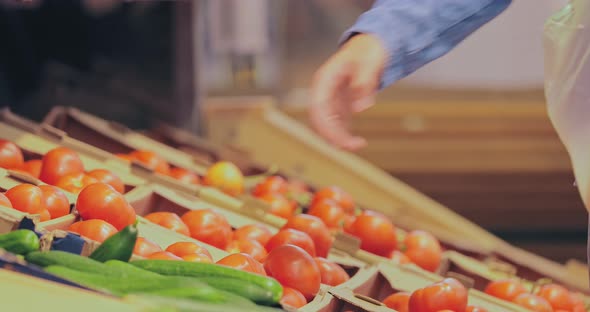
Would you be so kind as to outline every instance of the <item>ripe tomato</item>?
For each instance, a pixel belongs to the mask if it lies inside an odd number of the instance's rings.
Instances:
[[[283,227],[283,229],[289,229],[289,228],[301,231],[307,233],[314,243],[316,254],[319,257],[327,257],[329,251],[332,245],[333,239],[328,228],[321,219],[315,216],[303,214],[292,216]]]
[[[206,248],[195,243],[191,242],[179,242],[172,244],[166,248],[166,251],[171,253],[186,260],[191,261],[195,261],[198,259],[203,260],[200,262],[206,262],[210,263],[213,262],[212,256]]]
[[[283,287],[283,294],[280,300],[280,302],[281,306],[285,307],[300,308],[307,304],[307,301],[301,292],[298,291],[292,288],[287,287]]]
[[[219,189],[225,193],[233,196],[242,195],[244,188],[244,178],[242,173],[237,166],[230,162],[221,161],[216,163],[209,167],[204,178],[204,182],[205,184]]]
[[[409,312],[409,303],[411,294],[407,292],[399,292],[392,294],[384,299],[383,304],[392,309],[399,312]]]
[[[0,167],[8,169],[16,169],[21,168],[24,162],[24,158],[22,152],[19,147],[12,142],[6,140],[0,139]]]
[[[194,254],[190,254],[180,257],[185,261],[192,262],[209,263],[213,263],[213,262],[212,258],[207,256],[207,255],[200,253],[196,253]]]
[[[225,249],[231,240],[232,234],[232,229],[225,217],[209,209],[204,209],[200,210],[196,210],[190,211],[184,214],[181,219],[188,226],[191,237],[221,249]]]
[[[319,290],[321,282],[321,272],[314,260],[304,249],[293,245],[283,245],[271,250],[264,264],[265,271],[269,276],[273,277],[283,286],[292,288],[302,293],[307,300],[311,300],[316,295]]]
[[[25,161],[21,167],[21,171],[22,170],[26,172],[35,178],[39,179],[41,171],[42,163],[42,161],[38,159],[34,160]]]
[[[76,222],[68,227],[68,231],[73,232],[90,239],[99,242],[103,242],[113,234],[117,233],[117,229],[110,224],[102,220],[94,219],[89,220]]]
[[[560,285],[554,284],[548,284],[542,286],[538,291],[537,295],[543,298],[548,301],[551,306],[556,310],[569,310],[573,309],[572,297],[569,291],[564,287]]]
[[[189,236],[191,235],[187,226],[177,214],[169,212],[154,212],[145,216],[145,220],[146,219],[154,223],[171,230],[184,235]]]
[[[516,304],[526,308],[532,311],[541,312],[553,312],[553,309],[550,304],[547,300],[539,296],[528,293],[524,293],[517,296],[513,301]]]
[[[428,232],[418,230],[408,233],[404,241],[406,248],[405,255],[414,263],[424,269],[433,272],[437,270],[440,265],[442,258],[442,250],[438,240]]]
[[[109,185],[104,183],[96,183],[86,187],[79,193],[76,204],[76,208],[83,219],[100,219],[106,221],[114,226],[119,230],[134,223],[136,219],[136,214],[134,210],[122,195]]]
[[[485,309],[480,307],[474,306],[467,306],[466,310],[464,311],[467,312],[489,312]]]
[[[276,193],[265,193],[258,198],[270,204],[271,208],[270,209],[270,213],[277,216],[287,219],[291,217],[294,212],[294,208],[292,204],[287,200],[287,198],[280,194]]]
[[[56,186],[64,190],[73,194],[77,194],[84,188],[89,185],[99,182],[97,179],[84,173],[73,173],[75,174],[70,174],[60,177],[55,185]]]
[[[84,173],[84,168],[83,164],[77,153],[65,147],[58,147],[46,153],[43,157],[41,171],[39,178],[45,183],[55,185],[61,177],[71,174]]]
[[[326,285],[335,286],[339,285],[349,280],[350,278],[347,272],[339,265],[324,258],[320,257],[316,257],[314,260],[320,270],[321,276],[321,283]]]
[[[421,289],[417,290],[411,295],[409,303],[409,310],[413,312],[437,312],[446,309],[453,311],[465,311],[468,300],[468,294],[466,289],[458,280],[451,278],[447,278],[442,281],[431,285]]]
[[[346,214],[354,215],[356,206],[354,200],[350,195],[340,188],[336,186],[331,186],[320,189],[316,192],[312,200],[312,205],[318,201],[325,199],[332,199],[343,209]]]
[[[247,254],[243,253],[235,253],[227,256],[223,258],[216,262],[216,264],[222,265],[257,274],[261,275],[266,276],[266,273],[262,264],[254,259],[253,257]]]
[[[316,255],[316,251],[314,243],[310,236],[304,232],[298,230],[292,229],[282,229],[269,240],[266,246],[266,249],[269,253],[276,248],[280,246],[289,244],[297,246],[301,248],[307,252],[310,256],[315,257]]]
[[[5,193],[0,193],[0,206],[4,206],[6,207],[13,208],[11,203],[9,199],[3,194]]]
[[[582,295],[578,293],[571,293],[572,311],[573,312],[586,312],[586,304]]]
[[[358,237],[361,241],[361,249],[368,251],[381,256],[386,257],[396,248],[397,240],[395,228],[390,221],[376,215],[362,214],[357,217],[348,230],[351,235]]]
[[[30,184],[20,184],[6,191],[5,195],[10,201],[14,209],[31,214],[39,214],[41,217],[41,221],[46,221],[50,219],[50,216],[47,210],[42,190],[38,187]]]
[[[334,200],[330,199],[325,199],[321,200],[317,200],[314,204],[310,206],[308,213],[309,214],[320,218],[329,228],[334,229],[342,228],[344,225],[344,211]]]
[[[115,154],[115,156],[121,159],[128,161],[130,163],[134,161],[136,159],[132,156],[127,154],[117,153],[119,154]]]
[[[70,213],[70,204],[68,199],[64,193],[57,187],[49,185],[40,185],[39,187],[42,191],[45,204],[51,219],[54,219],[66,215]]]
[[[302,194],[309,193],[310,189],[308,185],[303,181],[296,178],[291,178],[288,182],[288,192],[294,194]]]
[[[252,193],[253,195],[257,197],[261,196],[265,194],[272,193],[286,194],[288,190],[289,185],[287,181],[283,177],[279,176],[271,176],[267,178],[262,182],[257,184]]]
[[[511,279],[504,279],[490,282],[485,289],[484,292],[494,297],[508,301],[512,301],[519,295],[527,292],[526,288],[517,280]]]
[[[138,237],[135,244],[133,252],[133,254],[144,257],[150,256],[149,255],[163,250],[162,249],[161,247],[155,243],[143,237]]]
[[[177,168],[174,168],[170,169],[170,176],[175,179],[181,182],[191,184],[199,184],[200,180],[199,176],[185,169],[175,167]]]
[[[121,179],[116,175],[110,171],[105,169],[96,169],[91,171],[87,172],[87,175],[94,178],[99,182],[105,183],[110,185],[118,192],[122,194],[125,192],[125,185]]]
[[[129,156],[133,159],[143,164],[150,169],[154,170],[156,172],[166,175],[168,175],[170,171],[170,167],[166,160],[161,157],[155,153],[151,151],[143,150],[138,150],[130,153]]]
[[[257,261],[262,262],[266,259],[267,253],[265,247],[256,240],[246,239],[240,240],[234,240],[230,243],[226,249],[227,252],[232,253],[244,253],[249,255],[253,257]]]
[[[408,256],[407,256],[403,253],[397,250],[394,250],[391,254],[389,258],[393,260],[395,262],[399,264],[407,264],[412,262]]]
[[[176,260],[183,261],[183,259],[169,252],[165,251],[158,251],[160,252],[156,252],[145,257],[145,258],[149,259],[166,260]]]
[[[262,225],[252,224],[250,225],[246,225],[239,228],[234,231],[233,236],[233,240],[255,240],[264,246],[266,245],[272,236],[272,234],[268,228]]]

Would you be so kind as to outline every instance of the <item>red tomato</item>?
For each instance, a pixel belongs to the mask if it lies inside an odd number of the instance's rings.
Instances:
[[[234,240],[230,243],[226,249],[227,252],[232,253],[244,253],[249,255],[253,257],[256,261],[263,262],[266,258],[267,252],[264,246],[257,241],[253,240],[246,239],[244,240]]]
[[[77,153],[65,147],[59,147],[50,151],[43,156],[41,170],[39,178],[45,183],[55,185],[61,177],[71,174],[84,173],[84,168],[83,164]]]
[[[489,312],[485,309],[480,307],[474,306],[467,306],[466,310],[464,311],[467,312]]]
[[[285,179],[280,176],[271,176],[267,178],[262,182],[257,184],[252,193],[253,195],[257,197],[261,196],[265,194],[274,193],[285,194],[287,193],[289,184]]]
[[[191,235],[187,226],[177,214],[169,212],[154,212],[145,216],[144,218],[154,223],[171,230],[184,235],[189,236]]]
[[[136,159],[132,156],[131,155],[118,153],[119,154],[115,154],[115,156],[119,158],[127,161],[131,163]]]
[[[331,199],[325,199],[321,200],[317,200],[314,204],[310,206],[308,213],[309,214],[320,218],[329,228],[334,229],[342,228],[344,225],[344,211],[336,202]]]
[[[20,184],[6,191],[5,195],[10,201],[14,209],[31,214],[39,214],[41,217],[41,221],[46,221],[50,219],[50,216],[47,210],[42,190],[38,187],[30,184]]]
[[[89,185],[100,182],[97,179],[84,173],[73,173],[75,174],[70,174],[60,177],[55,185],[56,186],[68,192],[73,194],[77,194],[84,188]]]
[[[203,260],[199,262],[206,262],[210,263],[213,262],[212,256],[206,248],[195,243],[191,242],[179,242],[172,244],[166,248],[166,251],[171,253],[188,261],[192,261]]]
[[[283,245],[276,248],[270,252],[264,264],[264,267],[268,275],[275,278],[281,285],[295,289],[302,293],[307,300],[311,300],[316,295],[319,290],[321,282],[321,272],[314,260],[304,249],[293,245]]]
[[[6,140],[0,139],[0,167],[8,169],[16,169],[21,168],[24,162],[24,158],[22,152],[18,146],[11,142]]]
[[[102,220],[93,219],[89,220],[76,222],[69,226],[68,231],[73,232],[90,239],[99,242],[103,242],[113,234],[117,233],[117,229],[110,224]]]
[[[150,151],[142,150],[137,150],[139,151],[134,151],[129,154],[133,159],[138,161],[156,172],[166,175],[168,175],[170,171],[170,167],[166,160],[161,157],[155,153]]]
[[[231,196],[237,196],[242,194],[244,190],[244,178],[242,173],[238,167],[234,164],[226,161],[219,161],[208,168],[203,180],[204,184],[210,186],[214,187]]]
[[[225,249],[231,241],[232,235],[232,229],[225,217],[209,209],[203,209],[201,210],[196,210],[190,211],[184,214],[181,219],[188,226],[190,233],[193,238],[221,249]]]
[[[134,247],[133,254],[143,257],[146,257],[152,254],[163,250],[162,249],[161,247],[155,243],[147,239],[142,237],[138,237],[136,241],[136,243]]]
[[[316,252],[314,243],[310,236],[304,232],[298,230],[292,229],[282,229],[270,239],[266,246],[266,249],[269,253],[276,248],[280,246],[289,244],[297,246],[301,248],[307,252],[310,256],[314,257],[316,256]]]
[[[587,312],[586,309],[586,304],[582,295],[578,293],[571,293],[571,300],[573,308],[572,307],[572,312]]]
[[[328,228],[321,219],[315,216],[304,214],[300,214],[290,218],[287,223],[283,227],[284,230],[289,228],[301,231],[307,233],[314,242],[315,249],[317,257],[327,257],[329,251],[332,245],[333,239],[329,229]]]
[[[548,284],[542,286],[538,291],[537,295],[543,298],[549,302],[553,309],[560,310],[569,310],[573,309],[572,297],[569,291],[564,287],[560,285],[554,284]]]
[[[466,310],[468,299],[468,293],[465,287],[458,281],[452,278],[447,278],[442,281],[418,290],[417,290],[411,295],[409,303],[409,310],[413,312],[437,312],[446,309],[453,311],[462,312]]]
[[[12,208],[12,205],[10,201],[4,194],[5,193],[0,193],[0,206],[4,206],[7,207]]]
[[[319,190],[315,193],[312,201],[312,205],[318,201],[325,199],[332,199],[343,209],[346,214],[354,215],[356,206],[354,200],[350,195],[340,188],[336,186],[330,186]]]
[[[271,208],[270,209],[270,213],[277,216],[287,219],[291,217],[294,213],[294,209],[290,202],[283,195],[276,193],[265,193],[258,198],[270,204]]]
[[[528,293],[524,293],[517,296],[513,301],[516,304],[526,308],[532,311],[541,312],[553,312],[553,309],[550,304],[547,300],[541,297]]]
[[[442,258],[442,250],[439,241],[429,233],[424,231],[413,231],[408,233],[404,241],[406,248],[405,255],[414,263],[424,269],[433,272],[437,270],[440,265]]]
[[[87,175],[93,177],[99,182],[105,183],[110,185],[118,192],[122,194],[125,192],[125,185],[121,179],[116,175],[110,171],[105,169],[96,169],[91,171],[87,172]]]
[[[41,171],[42,164],[42,160],[37,159],[33,160],[25,161],[21,167],[21,169],[29,174],[35,178],[39,179]]]
[[[222,265],[235,268],[239,270],[245,271],[261,275],[266,276],[266,273],[262,264],[249,255],[244,253],[235,253],[227,256],[223,258],[216,262],[216,264]]]
[[[291,178],[288,182],[288,192],[294,194],[298,194],[309,193],[310,191],[309,186],[303,181],[299,180],[295,178]]]
[[[285,307],[300,308],[307,304],[307,301],[301,292],[298,291],[292,288],[287,287],[283,287],[283,294],[280,300],[280,302],[281,306]]]
[[[82,219],[100,219],[108,222],[120,230],[129,225],[133,224],[136,220],[136,214],[134,210],[122,195],[109,185],[104,183],[96,183],[86,187],[79,193],[76,204],[76,208]]]
[[[490,282],[485,289],[484,292],[494,297],[508,301],[512,301],[519,295],[528,291],[526,289],[519,281],[511,279],[504,279]]]
[[[408,256],[407,256],[403,253],[397,250],[396,250],[392,252],[389,258],[393,260],[395,262],[399,264],[407,264],[412,262]]]
[[[391,254],[392,251],[396,249],[397,241],[395,228],[390,221],[378,216],[365,214],[362,214],[357,217],[348,230],[351,235],[358,237],[361,241],[361,249],[368,251],[381,256],[386,257]]]
[[[253,224],[249,225],[243,226],[234,231],[233,236],[233,240],[255,240],[264,246],[266,245],[272,236],[272,234],[268,228],[262,225]]]
[[[148,259],[165,260],[176,260],[183,261],[183,259],[169,252],[165,251],[158,251],[160,252],[156,252],[145,257]]]
[[[213,263],[213,262],[212,258],[202,253],[197,253],[193,254],[189,254],[181,257],[184,261],[193,262],[209,263]]]
[[[411,294],[406,292],[397,292],[387,297],[383,302],[386,306],[396,311],[401,312],[409,312],[409,303]]]
[[[170,176],[175,179],[181,182],[191,184],[199,184],[200,180],[199,176],[185,169],[175,167],[177,168],[174,168],[170,169]]]
[[[70,204],[68,199],[64,193],[57,187],[49,185],[40,185],[39,187],[42,191],[45,204],[51,219],[54,219],[59,217],[64,216],[70,213]]]
[[[350,278],[347,272],[339,265],[324,258],[316,257],[314,260],[320,270],[321,276],[321,283],[326,285],[335,286],[339,285],[349,280]]]

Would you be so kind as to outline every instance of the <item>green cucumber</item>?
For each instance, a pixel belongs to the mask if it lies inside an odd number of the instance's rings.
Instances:
[[[130,277],[146,277],[146,278],[150,277],[152,278],[163,277],[162,275],[146,270],[140,268],[130,264],[130,263],[118,260],[109,260],[104,263],[108,268],[109,272],[111,270],[115,272],[119,272],[122,275]]]
[[[215,277],[209,276],[211,277],[199,277],[198,280],[205,283],[210,286],[215,288],[247,298],[252,301],[261,304],[268,305],[272,305],[276,304],[273,298],[273,291],[268,288],[262,287],[256,284],[244,281],[236,278],[215,276]]]
[[[203,301],[213,303],[230,303],[243,306],[254,305],[254,303],[242,297],[207,286],[208,287],[184,287],[174,288],[158,289],[144,292],[144,293],[167,297],[181,298],[194,300],[197,301]]]
[[[44,267],[55,265],[66,267],[75,270],[91,273],[98,273],[106,275],[112,275],[110,271],[107,270],[107,266],[102,263],[92,259],[68,252],[62,251],[37,251],[28,253],[25,257],[25,261]]]
[[[115,259],[116,260],[127,261],[131,258],[136,242],[138,234],[137,224],[132,224],[124,228],[104,241],[90,256],[89,258],[102,262]]]
[[[9,252],[21,255],[25,255],[30,252],[34,251],[39,250],[40,246],[40,242],[38,237],[36,233],[30,230],[20,229],[4,234],[0,235],[0,248],[4,249]]]

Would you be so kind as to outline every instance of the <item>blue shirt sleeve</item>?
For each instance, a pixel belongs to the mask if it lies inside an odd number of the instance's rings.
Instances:
[[[354,35],[360,33],[367,33],[375,35],[384,43],[389,55],[389,60],[381,79],[380,88],[383,88],[407,76],[428,63],[444,55],[456,46],[469,35],[504,11],[510,4],[512,0],[376,0],[370,10],[361,15],[355,24],[345,32],[341,39],[342,43]]]

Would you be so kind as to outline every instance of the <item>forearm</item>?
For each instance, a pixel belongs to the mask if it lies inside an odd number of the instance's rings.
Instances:
[[[372,9],[361,15],[357,21],[343,36],[341,42],[345,41],[353,35],[359,33],[367,33],[377,36],[382,42],[388,53],[389,57],[381,79],[380,88],[385,87],[407,76],[426,64],[446,54],[473,32],[498,15],[507,8],[512,0],[379,0],[374,3]]]

